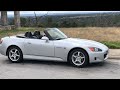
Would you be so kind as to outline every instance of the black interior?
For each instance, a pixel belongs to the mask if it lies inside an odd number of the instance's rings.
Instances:
[[[33,36],[31,32],[26,32],[25,35],[25,37],[29,38],[33,38]]]
[[[24,38],[31,38],[36,39],[40,39],[44,36],[42,35],[41,35],[40,31],[35,31],[32,35],[32,32],[26,32],[24,36],[26,37]]]
[[[43,37],[40,32],[41,31],[35,31],[33,35],[38,39],[41,39]]]
[[[53,39],[49,34],[46,29],[44,32],[45,35],[41,34],[41,32],[39,31],[35,31],[34,33],[30,32],[26,32],[23,36],[17,36],[15,37],[22,38],[29,38],[36,39],[40,39],[44,36],[48,37],[50,39],[48,40],[53,40]]]

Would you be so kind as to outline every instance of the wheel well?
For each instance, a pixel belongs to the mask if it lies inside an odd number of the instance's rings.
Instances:
[[[12,45],[8,47],[6,52],[6,56],[8,56],[8,50],[12,47],[16,47],[20,49],[21,50],[18,46],[14,45]]]
[[[72,48],[69,52],[67,57],[67,61],[68,59],[70,54],[73,50],[77,49],[81,49],[85,51],[88,57],[88,62],[89,60],[89,56],[86,50],[82,48],[78,47],[74,48]]]

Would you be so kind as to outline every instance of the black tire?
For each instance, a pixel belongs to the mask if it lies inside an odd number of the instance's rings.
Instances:
[[[13,46],[9,48],[7,53],[9,61],[13,62],[14,63],[19,63],[23,61],[23,54],[20,48],[16,47],[17,46]],[[20,56],[18,60],[14,61],[11,59],[9,54],[11,54],[9,52],[13,49],[17,49],[20,55]]]
[[[72,65],[76,67],[82,68],[88,65],[89,61],[89,57],[87,53],[85,53],[87,52],[82,49],[75,49],[71,51],[68,57],[68,62]],[[72,55],[76,52],[79,51],[83,53],[85,57],[84,63],[81,65],[75,65],[72,60]]]

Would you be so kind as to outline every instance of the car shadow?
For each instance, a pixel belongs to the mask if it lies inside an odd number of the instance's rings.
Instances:
[[[106,62],[101,62],[97,63],[92,63],[85,67],[92,67],[90,68],[95,67],[102,67],[106,65],[108,63]]]
[[[38,60],[24,60],[23,62],[19,63],[13,63],[8,60],[5,60],[4,64],[5,63],[10,64],[14,64],[27,65],[32,65],[30,64],[35,65],[50,65],[54,66],[52,65],[56,66],[60,66],[69,67],[73,67],[73,66],[66,62],[54,61]],[[94,63],[90,64],[83,68],[91,68],[98,67],[102,67],[107,64],[106,63],[106,62],[103,62],[99,63]],[[75,68],[77,68],[76,66]]]
[[[37,64],[50,65],[63,65],[61,66],[65,65],[69,65],[68,64],[67,62],[53,61],[41,60],[25,60],[21,63],[26,64]]]

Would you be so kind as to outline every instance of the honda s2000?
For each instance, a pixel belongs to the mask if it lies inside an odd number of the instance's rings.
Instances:
[[[41,32],[39,31],[31,32],[27,32],[23,35],[19,35],[15,36],[5,37],[0,40],[0,53],[6,56],[8,56],[8,59],[13,62],[20,62],[24,60],[25,59],[31,59],[48,60],[56,60],[69,62],[71,65],[79,67],[83,67],[87,65],[89,63],[102,62],[108,58],[108,47],[98,42],[90,40],[75,38],[69,38],[62,32],[59,29],[55,28],[48,28]]]

